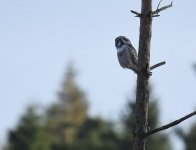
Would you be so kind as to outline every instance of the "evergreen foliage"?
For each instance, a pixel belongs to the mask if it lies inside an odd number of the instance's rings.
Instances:
[[[189,132],[185,132],[181,129],[179,127],[176,131],[177,135],[181,138],[185,146],[185,150],[195,150],[196,148],[196,123],[195,123],[193,124],[192,124],[190,129]]]
[[[70,65],[67,71],[61,87],[58,93],[57,100],[47,108],[44,114],[41,114],[37,106],[30,106],[21,118],[15,129],[10,130],[8,137],[8,141],[4,150],[80,150],[129,150],[132,148],[133,140],[133,136],[132,131],[134,131],[134,117],[135,101],[129,100],[125,109],[125,113],[121,117],[121,122],[118,124],[118,128],[114,122],[109,122],[101,118],[91,117],[88,114],[88,102],[85,94],[77,84],[76,79],[76,73],[73,67]],[[171,150],[168,136],[158,133],[160,134],[153,135],[147,139],[147,145],[148,149],[153,150],[159,149],[160,150]],[[156,128],[159,124],[159,110],[157,100],[153,96],[151,91],[149,110],[149,128]],[[194,147],[195,135],[195,128],[192,128],[190,133],[185,136],[182,136],[187,146],[187,150],[194,150],[188,147]],[[119,124],[122,126],[119,128]]]

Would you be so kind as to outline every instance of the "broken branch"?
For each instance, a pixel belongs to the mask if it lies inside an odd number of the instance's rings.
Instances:
[[[161,62],[150,67],[150,70],[152,70],[165,64],[167,63],[164,61],[162,62]]]
[[[195,115],[196,115],[196,111],[193,112],[179,119],[168,124],[158,128],[151,130],[150,131],[146,133],[146,137],[150,135],[154,134],[163,130],[165,130],[174,126],[191,117]]]
[[[135,17],[141,17],[141,14],[135,11],[131,10],[132,13],[136,15]]]

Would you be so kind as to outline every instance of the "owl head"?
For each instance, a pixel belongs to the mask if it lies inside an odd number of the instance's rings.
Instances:
[[[115,40],[115,44],[116,48],[119,48],[123,46],[124,45],[130,45],[131,43],[130,41],[127,37],[123,36],[118,36]]]

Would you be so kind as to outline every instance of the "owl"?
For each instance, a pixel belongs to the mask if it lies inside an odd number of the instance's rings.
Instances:
[[[117,51],[117,55],[119,62],[121,66],[121,67],[130,69],[132,70],[136,73],[138,73],[138,58],[136,49],[133,47],[130,41],[127,37],[123,36],[120,36],[115,39],[115,44]]]

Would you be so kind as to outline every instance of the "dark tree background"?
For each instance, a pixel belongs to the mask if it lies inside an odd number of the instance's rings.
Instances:
[[[100,117],[91,117],[88,113],[88,101],[85,93],[78,85],[76,81],[76,71],[71,64],[67,69],[66,73],[59,91],[57,95],[57,100],[52,104],[44,109],[38,105],[30,105],[22,116],[16,127],[8,132],[8,138],[4,148],[4,150],[79,150],[130,150],[133,145],[133,136],[132,132],[134,128],[134,112],[135,108],[134,99],[129,99],[118,122],[108,121]],[[171,144],[168,135],[159,133],[148,138],[147,142],[149,150],[171,150]],[[149,101],[149,108],[148,128],[154,128],[159,125],[160,121],[158,103],[158,99],[153,96],[153,91],[151,87]],[[179,134],[186,146],[186,150],[193,150],[195,146],[196,130],[196,125],[194,124],[189,133],[185,133],[181,130]]]
[[[131,130],[134,131],[134,121],[135,115],[134,117],[135,104],[135,100],[132,100],[128,102],[126,111],[125,112],[122,118],[123,122],[123,128],[124,126],[123,132],[122,149],[126,150],[130,150],[132,148],[133,140],[133,135],[131,134],[130,133]],[[149,105],[149,116],[148,120],[149,124],[148,123],[148,128],[154,128],[158,126],[160,122],[159,110],[158,105],[158,99],[154,97],[152,92],[152,88],[150,88]],[[171,150],[171,146],[170,143],[169,138],[167,135],[163,134],[157,134],[157,135],[149,137],[147,140],[147,145],[148,145],[147,149],[151,150],[155,149],[164,150]],[[131,126],[132,128],[132,129],[130,128]]]
[[[183,129],[178,128],[176,131],[177,135],[180,137],[184,144],[185,148],[185,150],[195,150],[196,148],[196,123],[195,123],[193,124],[192,124],[188,132],[183,130]]]

